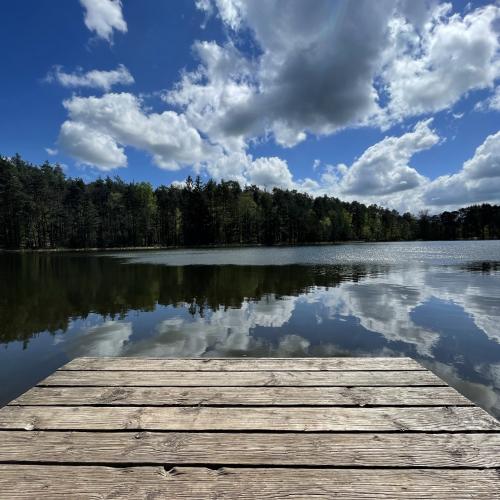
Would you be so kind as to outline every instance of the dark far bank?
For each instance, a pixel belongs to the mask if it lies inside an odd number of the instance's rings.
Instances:
[[[159,186],[155,190],[148,182],[128,183],[117,177],[101,179],[88,183],[78,178],[68,178],[61,168],[47,163],[37,167],[16,156],[12,158],[0,157],[0,249],[84,249],[258,245],[292,245],[360,241],[374,242],[391,241],[477,239],[500,239],[500,206],[487,204],[475,205],[434,215],[424,211],[419,214],[403,213],[374,205],[367,206],[356,201],[348,202],[329,196],[313,197],[305,193],[274,188],[271,193],[256,186],[240,186],[236,181],[206,182],[188,177],[184,185]]]

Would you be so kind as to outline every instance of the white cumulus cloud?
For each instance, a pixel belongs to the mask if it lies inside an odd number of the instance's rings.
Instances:
[[[340,174],[339,188],[342,193],[367,196],[380,195],[386,195],[415,188],[425,182],[425,178],[407,163],[419,151],[428,149],[439,142],[439,137],[435,131],[430,128],[432,120],[420,121],[415,127],[413,131],[406,133],[399,137],[387,137],[369,148],[349,167],[341,169]]]
[[[500,19],[500,7],[494,4],[474,10],[463,16],[452,12],[452,5],[448,3],[434,5],[430,18],[419,31],[406,17],[397,14],[390,22],[391,43],[387,50],[388,61],[382,73],[389,99],[387,112],[397,118],[401,118],[449,108],[468,92],[477,89],[491,88],[500,74],[498,27]]]
[[[220,117],[218,126],[227,137],[254,137],[270,131],[281,145],[290,147],[305,139],[307,131],[317,134],[330,133],[343,127],[361,123],[378,111],[377,95],[373,82],[381,63],[386,41],[387,25],[396,4],[395,0],[383,0],[376,2],[361,0],[355,3],[342,1],[318,0],[314,2],[270,0],[265,2],[238,0],[217,0],[211,7],[217,9],[219,17],[232,30],[249,29],[263,53],[252,63],[254,82],[244,98]],[[196,85],[216,87],[223,93],[230,80],[209,79],[208,83],[201,81]],[[232,73],[231,81],[238,81],[238,74]]]
[[[239,51],[230,43],[223,46],[219,45],[215,42],[196,42],[193,47],[193,52],[200,62],[199,66],[195,71],[184,73],[182,78],[174,88],[165,94],[165,100],[168,104],[180,107],[190,122],[205,134],[209,136],[211,140],[220,144],[226,149],[234,152],[243,150],[246,146],[244,134],[227,134],[222,125],[225,117],[230,110],[243,105],[251,98],[255,91],[255,84],[253,76],[256,70],[252,63],[243,58]]]
[[[456,206],[471,203],[489,202],[500,203],[500,131],[487,137],[485,141],[477,148],[473,157],[465,162],[462,169],[456,174],[438,177],[427,186],[423,196],[425,203],[435,206]]]
[[[72,73],[64,72],[61,66],[56,66],[47,76],[46,81],[55,81],[65,87],[72,88],[81,87],[96,88],[108,91],[115,85],[129,85],[134,83],[134,79],[130,72],[124,65],[120,64],[115,70],[92,70],[85,73],[80,69]]]
[[[246,170],[247,178],[250,184],[254,184],[264,188],[280,187],[285,189],[293,187],[292,176],[287,164],[285,161],[277,157],[263,157],[255,160],[249,164]]]
[[[68,120],[64,122],[60,130],[59,141],[60,146],[69,154],[82,163],[94,166],[104,171],[108,171],[119,167],[123,167],[127,165],[127,158],[124,151],[110,135],[101,132],[82,122]]]
[[[231,71],[213,73],[213,61],[201,56],[201,68],[180,82],[176,92],[190,95],[189,108],[207,109],[199,99],[205,100],[207,95],[233,95],[236,89],[240,98],[218,113],[219,106],[208,109],[213,128],[227,138],[239,138],[241,142],[253,137],[272,135],[279,144],[290,148],[304,140],[308,133],[319,135],[329,134],[346,127],[371,125],[385,128],[405,118],[450,108],[463,96],[476,89],[492,88],[500,73],[498,28],[500,13],[499,5],[488,5],[461,14],[453,11],[451,4],[434,1],[411,2],[407,0],[362,1],[358,2],[319,0],[313,2],[273,0],[258,2],[247,0],[207,0],[196,4],[208,14],[215,12],[231,33],[249,31],[262,51],[251,58],[231,47],[212,44],[213,52],[217,46],[219,60],[231,60]],[[248,67],[252,67],[252,78],[248,77]]]
[[[143,150],[151,154],[156,165],[169,170],[176,170],[184,165],[190,165],[209,160],[213,154],[213,150],[203,140],[197,130],[190,125],[184,115],[171,111],[160,113],[149,113],[142,108],[141,101],[130,93],[111,93],[98,97],[73,97],[63,102],[70,118],[62,125],[58,145],[82,162],[105,170],[127,164],[123,146],[130,146]]]
[[[488,98],[484,101],[481,101],[476,104],[475,109],[478,111],[486,111],[490,110],[495,111],[500,111],[500,86],[497,86],[493,94]]]
[[[127,33],[127,24],[123,16],[121,0],[79,0],[84,8],[84,21],[86,26],[90,31],[95,32],[97,36],[111,42],[114,30]]]
[[[431,148],[440,142],[440,138],[436,131],[431,128],[432,120],[428,119],[417,123],[413,130],[399,136],[387,137],[367,149],[350,165],[340,164],[335,166],[325,165],[319,186],[302,186],[314,195],[328,194],[349,200],[355,200],[370,204],[373,203],[404,211],[416,212],[427,209],[433,213],[444,210],[454,210],[465,205],[475,203],[500,203],[500,131],[487,137],[482,144],[478,146],[473,156],[460,165],[456,174],[440,176],[433,180],[422,175],[410,165],[411,158],[417,153]]]

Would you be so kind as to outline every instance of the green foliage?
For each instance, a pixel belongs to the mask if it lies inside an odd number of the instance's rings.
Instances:
[[[424,212],[418,218],[408,213],[403,214],[374,205],[367,206],[357,202],[347,203],[333,197],[324,196],[315,198],[301,192],[277,189],[269,193],[254,186],[242,187],[235,181],[208,182],[203,184],[200,178],[188,178],[184,186],[161,186],[155,190],[149,183],[126,183],[118,178],[105,178],[86,184],[80,179],[67,178],[61,168],[46,163],[39,167],[29,164],[17,155],[13,158],[0,157],[0,247],[16,249],[29,248],[103,248],[137,246],[179,246],[241,244],[298,244],[312,242],[330,242],[351,240],[388,241],[423,239],[500,238],[500,207],[485,204],[431,216]]]

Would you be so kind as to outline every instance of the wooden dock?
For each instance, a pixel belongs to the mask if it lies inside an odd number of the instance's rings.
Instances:
[[[67,499],[72,498],[223,499],[288,498],[420,498],[500,498],[500,423],[410,358],[200,359],[76,358],[0,411],[0,499],[34,498]]]

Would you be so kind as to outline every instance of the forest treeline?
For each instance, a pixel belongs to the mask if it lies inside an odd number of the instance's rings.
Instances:
[[[254,186],[241,186],[235,181],[205,182],[189,177],[183,186],[161,186],[155,189],[147,182],[128,183],[118,178],[106,178],[87,183],[78,178],[68,178],[60,167],[46,163],[40,166],[29,164],[18,155],[12,158],[0,157],[0,247],[14,249],[72,248],[150,246],[182,246],[248,244],[293,244],[358,240],[371,241],[428,240],[472,238],[488,239],[500,237],[500,206],[482,204],[434,215],[421,213],[418,217],[409,213],[404,214],[374,205],[367,206],[357,202],[345,202],[333,197],[324,196],[314,198],[307,194],[295,191],[276,189],[269,192]]]

